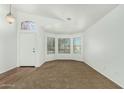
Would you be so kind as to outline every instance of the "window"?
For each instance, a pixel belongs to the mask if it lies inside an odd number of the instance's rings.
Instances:
[[[55,52],[55,38],[51,37],[47,37],[47,54],[54,54]]]
[[[59,38],[58,41],[58,53],[70,53],[70,39],[68,38]]]
[[[77,38],[73,38],[73,53],[77,54],[81,53],[81,41],[80,37],[75,37]]]
[[[33,32],[36,31],[36,26],[35,22],[31,21],[24,21],[22,22],[21,23],[21,30],[29,31]]]

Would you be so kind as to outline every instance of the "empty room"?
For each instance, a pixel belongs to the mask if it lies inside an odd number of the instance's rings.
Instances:
[[[124,87],[124,32],[124,4],[0,4],[0,89],[123,89]]]

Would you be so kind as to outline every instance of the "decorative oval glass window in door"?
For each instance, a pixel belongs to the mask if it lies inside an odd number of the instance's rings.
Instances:
[[[21,30],[29,31],[34,32],[36,31],[36,26],[35,22],[31,21],[24,21],[22,22],[21,23]]]

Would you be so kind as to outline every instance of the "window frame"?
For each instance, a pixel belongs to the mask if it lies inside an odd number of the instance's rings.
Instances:
[[[73,54],[81,54],[81,37],[74,37],[73,40]],[[79,39],[78,43],[80,44],[78,45],[76,45],[76,39]],[[79,47],[79,51],[76,52],[76,47]]]
[[[47,37],[47,54],[49,55],[49,54],[55,54],[56,50],[55,50],[55,44],[56,42],[55,42],[55,37]],[[48,44],[51,44],[50,46],[52,45],[52,47],[50,47],[50,50],[53,50],[53,51],[49,51],[49,47]],[[52,41],[52,44],[51,43],[48,43],[48,40],[54,40]],[[53,44],[53,45],[52,44]]]
[[[58,38],[58,54],[71,54],[71,38]],[[65,42],[68,42],[69,44],[66,43]],[[61,45],[63,45],[63,49]],[[60,40],[63,40],[62,42]],[[66,41],[67,39],[68,41]],[[60,43],[63,43],[63,44]],[[65,44],[64,44],[65,43]],[[60,44],[61,44],[61,45]],[[67,44],[67,45],[66,44]]]

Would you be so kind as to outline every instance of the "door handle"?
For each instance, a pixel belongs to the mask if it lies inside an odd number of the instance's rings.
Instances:
[[[36,52],[35,49],[34,47],[32,52],[35,53]]]

